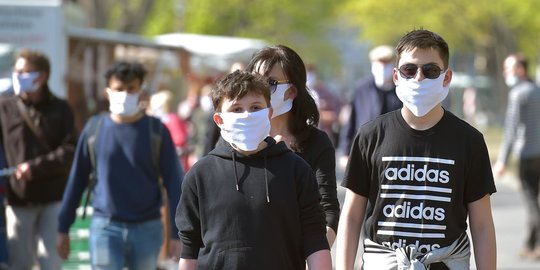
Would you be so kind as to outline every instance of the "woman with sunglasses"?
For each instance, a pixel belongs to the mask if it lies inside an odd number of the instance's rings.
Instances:
[[[283,141],[294,152],[303,158],[312,168],[316,176],[321,196],[320,203],[325,213],[327,228],[327,238],[330,246],[332,246],[336,234],[340,210],[337,195],[335,169],[335,150],[327,134],[317,128],[319,121],[319,114],[317,106],[306,86],[306,71],[304,63],[298,54],[288,47],[281,45],[266,47],[255,53],[245,69],[250,72],[255,72],[267,76],[271,87],[271,103],[273,110],[270,135],[278,141]]]

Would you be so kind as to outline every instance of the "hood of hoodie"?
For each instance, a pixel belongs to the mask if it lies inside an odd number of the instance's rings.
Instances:
[[[233,167],[234,171],[235,181],[235,186],[237,191],[240,191],[240,180],[238,174],[237,167],[237,160],[246,159],[246,158],[253,159],[262,159],[264,163],[264,173],[265,183],[266,199],[269,204],[270,202],[270,194],[268,184],[268,173],[267,160],[272,157],[284,154],[291,151],[284,142],[277,143],[272,137],[268,136],[263,140],[267,143],[267,147],[258,152],[248,156],[241,153],[236,150],[227,142],[220,137],[216,145],[215,149],[208,154],[211,155],[226,159],[232,160]]]

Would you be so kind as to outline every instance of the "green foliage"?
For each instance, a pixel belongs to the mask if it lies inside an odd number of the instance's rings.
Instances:
[[[309,36],[315,36],[321,33],[321,29],[332,16],[334,4],[330,1],[322,0],[300,0],[296,1],[284,0],[269,1],[265,0],[231,0],[227,1],[215,0],[185,0],[185,12],[183,18],[185,32],[201,33],[206,34],[239,36],[261,38],[274,42],[282,41],[297,34]]]
[[[177,31],[203,34],[233,36],[264,39],[271,44],[284,44],[291,47],[299,53],[306,62],[322,62],[329,66],[336,66],[340,63],[335,48],[331,45],[329,40],[325,39],[328,30],[335,17],[335,8],[341,3],[324,0],[276,0],[272,1],[262,0],[184,0],[183,13],[179,15],[183,27]]]
[[[179,23],[175,15],[174,0],[156,0],[154,6],[145,23],[142,30],[142,34],[149,37],[165,33],[175,32],[178,28]]]
[[[180,32],[253,38],[259,38],[267,41],[271,44],[284,44],[293,48],[308,62],[322,62],[329,66],[337,66],[340,62],[335,49],[325,37],[336,15],[334,11],[340,3],[326,0],[276,0],[272,1],[262,0],[168,0],[156,0],[142,31],[143,35],[150,36],[173,32]],[[115,9],[111,9],[115,16],[120,15]],[[174,8],[181,4],[181,10]]]
[[[379,43],[388,43],[393,44],[406,32],[416,28],[422,28],[431,30],[440,34],[448,41],[451,49],[455,49],[483,53],[489,48],[500,47],[504,52],[519,50],[524,52],[533,59],[538,56],[537,48],[540,36],[540,19],[537,15],[539,10],[537,1],[531,0],[518,1],[508,0],[478,0],[474,1],[462,0],[443,1],[415,0],[402,1],[388,0],[348,0],[341,8],[340,13],[347,17],[352,25],[361,25],[363,38]]]

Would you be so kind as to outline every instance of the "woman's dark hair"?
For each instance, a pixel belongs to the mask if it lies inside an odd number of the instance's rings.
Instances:
[[[296,152],[303,152],[307,141],[312,133],[314,127],[318,126],[319,120],[319,112],[316,104],[313,98],[308,91],[306,84],[306,72],[304,63],[301,58],[295,51],[288,47],[283,45],[276,45],[278,46],[267,47],[260,50],[253,55],[245,70],[249,72],[257,72],[267,76],[274,65],[280,65],[291,84],[297,89],[297,96],[293,101],[293,105],[291,110],[292,116],[288,124],[289,129],[295,138],[295,142],[290,147]]]

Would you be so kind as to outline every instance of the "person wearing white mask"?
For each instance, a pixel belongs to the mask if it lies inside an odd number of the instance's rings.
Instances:
[[[508,103],[504,128],[504,138],[501,144],[497,160],[493,167],[494,175],[499,176],[503,175],[512,152],[516,154],[518,165],[518,175],[520,180],[528,216],[527,229],[525,243],[519,256],[525,259],[540,260],[540,205],[538,200],[540,180],[540,89],[528,77],[528,62],[524,55],[516,53],[508,55],[503,64],[503,76],[507,85],[510,89],[508,96]]]
[[[378,117],[362,126],[355,138],[342,184],[346,191],[337,237],[336,270],[353,270],[361,232],[363,233],[363,269],[391,270],[396,269],[470,269],[471,249],[468,237],[468,220],[473,243],[476,269],[496,270],[496,252],[495,233],[490,203],[490,195],[496,191],[486,144],[480,132],[442,107],[441,103],[447,95],[453,72],[449,67],[449,51],[447,42],[436,33],[422,29],[411,31],[401,38],[396,48],[397,56],[396,67],[392,72],[398,96],[404,104],[403,108]]]
[[[75,221],[76,210],[87,187],[91,190],[93,213],[90,228],[89,248],[92,269],[121,269],[125,266],[130,269],[156,269],[164,234],[160,210],[162,203],[162,188],[166,189],[171,227],[168,256],[175,258],[179,257],[181,247],[174,221],[175,210],[181,193],[181,184],[183,173],[169,132],[159,119],[146,115],[139,105],[139,98],[142,91],[141,87],[146,72],[142,65],[136,62],[119,61],[113,64],[104,74],[107,84],[105,92],[110,104],[110,113],[97,115],[89,120],[80,136],[69,179],[65,191],[59,218],[57,249],[63,259],[67,259],[70,251],[69,229]],[[95,176],[95,181],[89,182],[91,175]],[[95,141],[91,145],[88,141]]]
[[[313,98],[310,94],[306,86],[307,77],[304,63],[300,56],[292,49],[282,44],[270,47],[266,47],[256,52],[251,59],[246,67],[247,71],[261,74],[267,77],[271,86],[271,103],[273,111],[270,134],[277,141],[283,141],[294,152],[304,159],[311,167],[315,173],[321,198],[320,204],[324,211],[326,219],[327,238],[331,247],[334,241],[339,217],[339,202],[337,196],[337,189],[335,167],[335,149],[328,135],[317,127],[319,123],[319,111]]]
[[[350,110],[344,111],[346,120],[342,125],[339,136],[339,140],[338,153],[340,158],[339,163],[341,167],[345,167],[347,160],[347,156],[351,147],[352,141],[357,131],[362,125],[378,116],[402,108],[402,103],[396,94],[392,77],[395,59],[395,55],[392,47],[387,45],[381,45],[370,50],[369,55],[371,66],[369,75],[359,80],[355,86],[353,96],[349,105]]]
[[[66,101],[55,96],[49,88],[48,81],[51,70],[50,62],[47,56],[41,52],[27,49],[23,49],[17,54],[12,76],[14,91],[16,95],[0,99],[0,139],[5,151],[8,166],[16,169],[9,179],[7,198],[7,226],[10,269],[32,269],[35,261],[29,258],[38,258],[40,269],[61,269],[62,261],[55,248],[55,231],[58,224],[57,217],[75,146],[75,138],[74,119],[72,109]],[[43,244],[45,252],[38,252],[38,241]]]
[[[181,200],[178,206],[176,220],[183,246],[178,270],[210,269],[304,269],[306,262],[310,270],[331,270],[331,257],[325,235],[325,224],[322,210],[319,206],[319,195],[317,191],[315,177],[308,164],[290,150],[284,142],[276,142],[270,135],[270,120],[273,110],[270,106],[270,87],[266,78],[258,74],[244,71],[235,71],[219,79],[211,94],[215,111],[213,118],[220,131],[221,137],[213,150],[196,162],[185,178]]]

